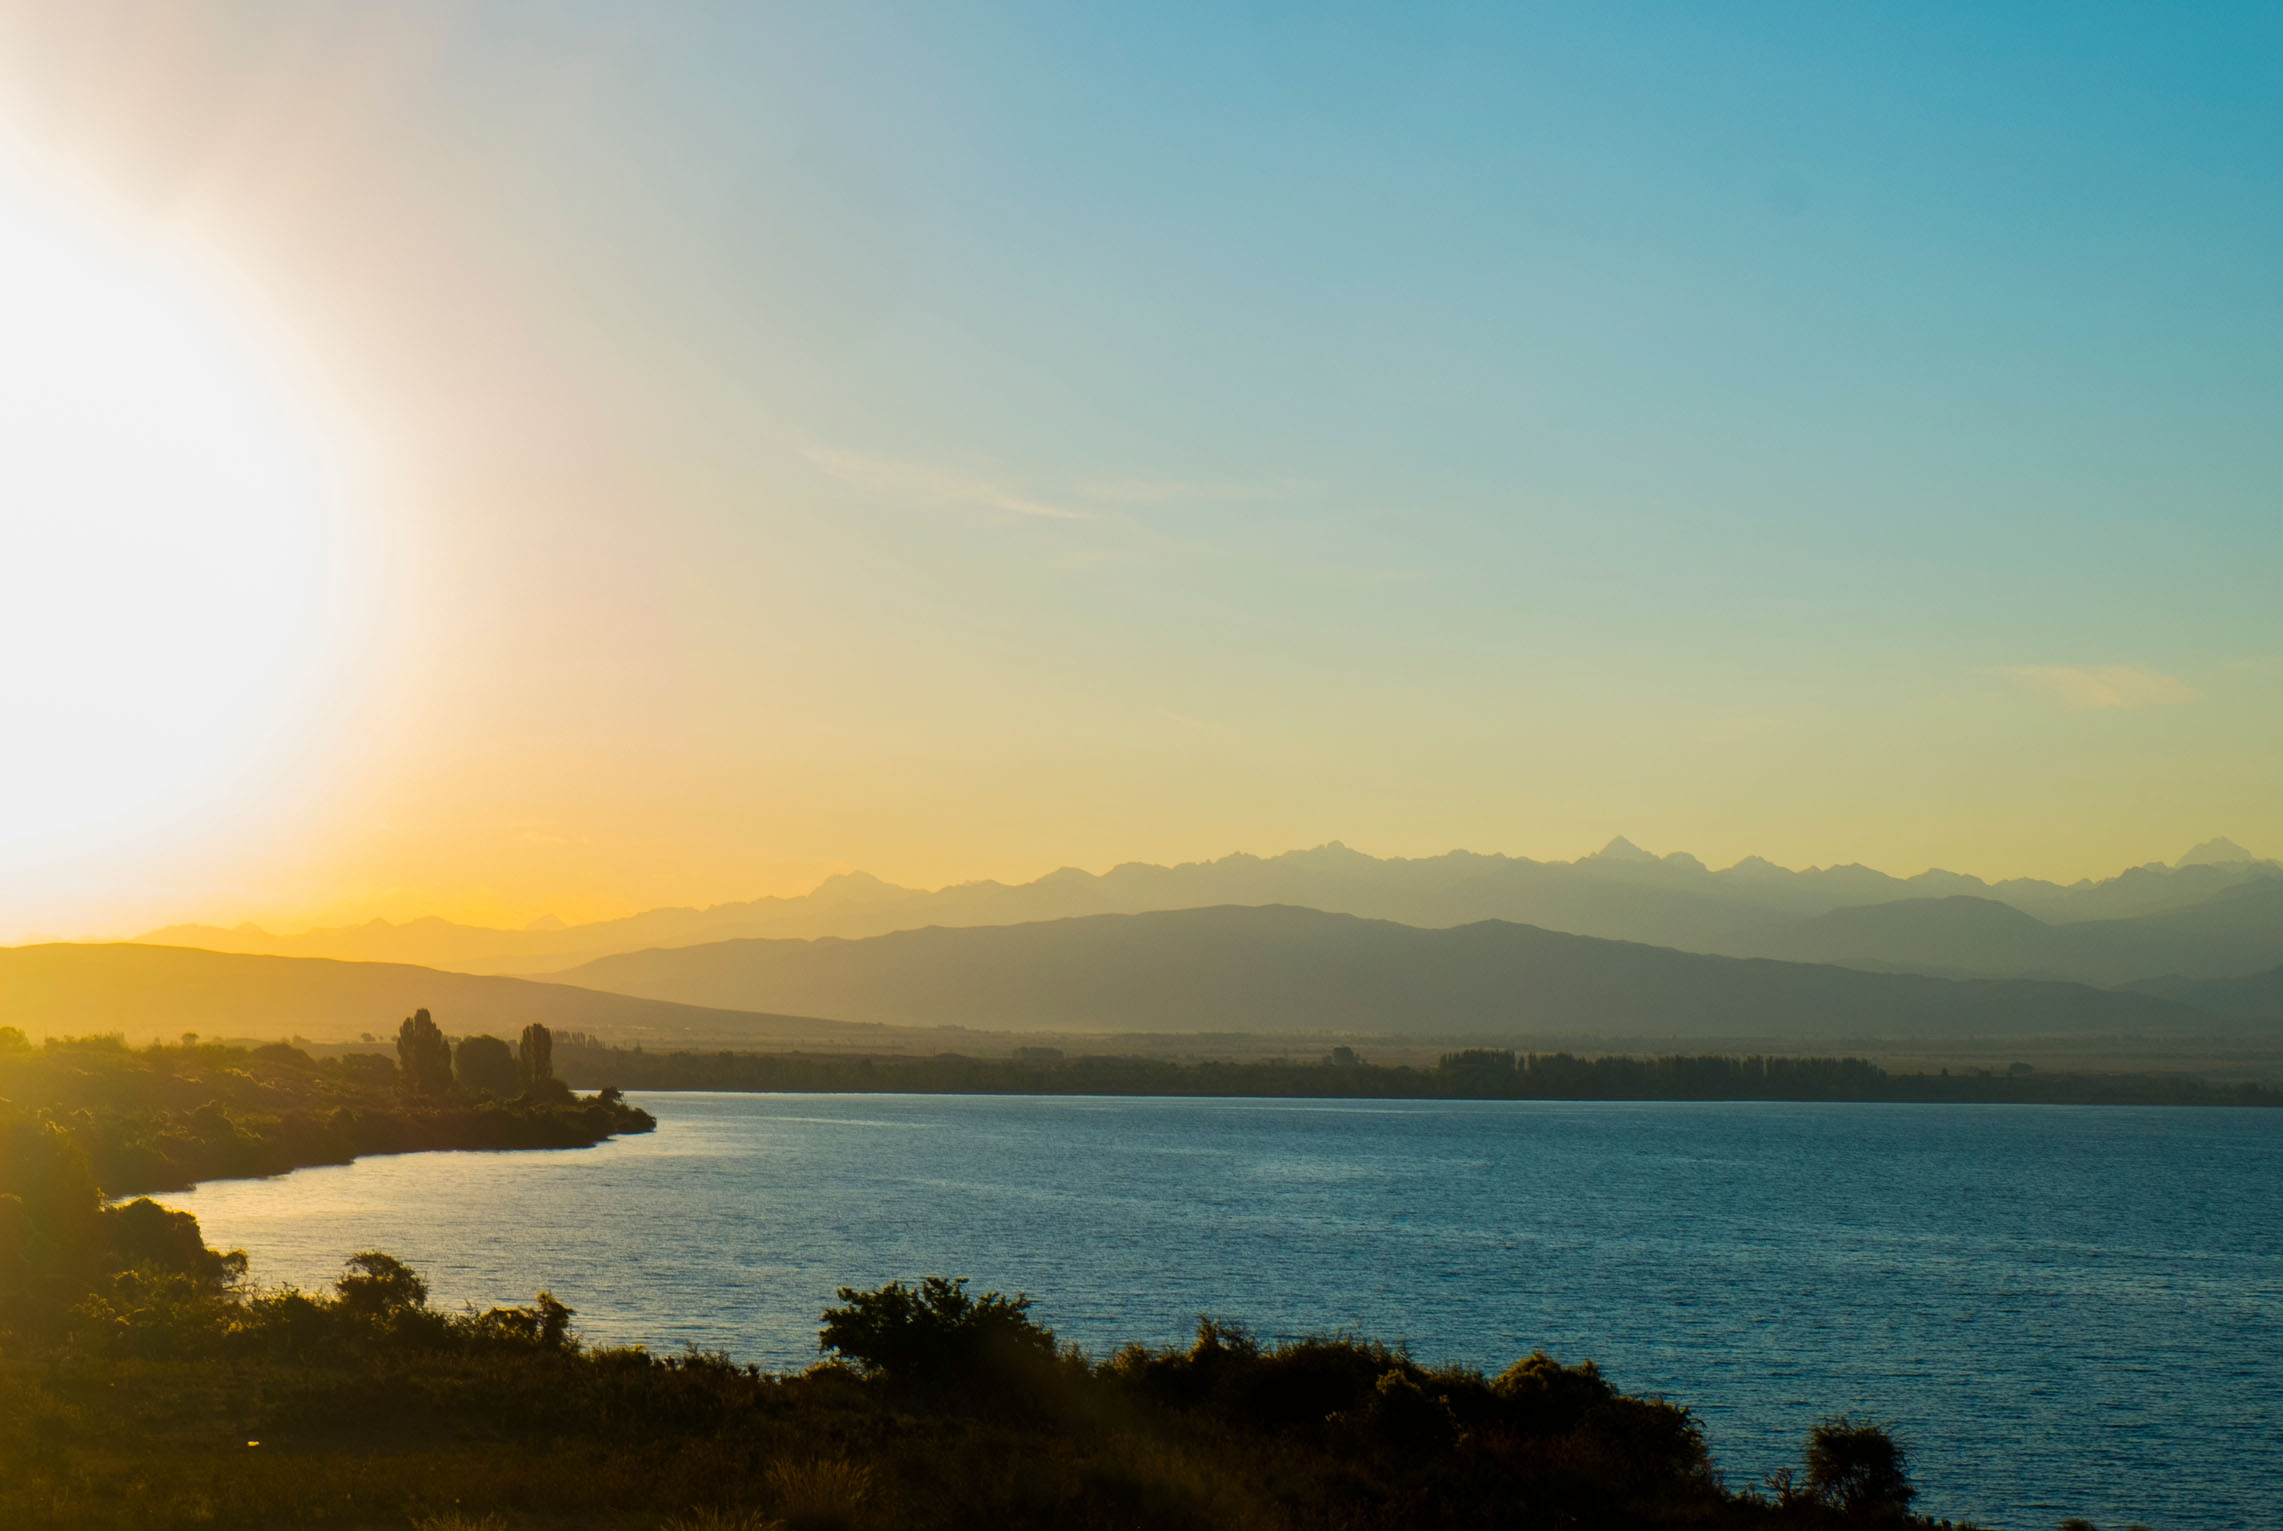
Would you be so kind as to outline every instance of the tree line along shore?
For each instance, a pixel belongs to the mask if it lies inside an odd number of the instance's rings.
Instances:
[[[1052,1048],[1025,1048],[1009,1059],[943,1054],[927,1057],[854,1053],[651,1050],[567,1036],[558,1053],[567,1077],[650,1091],[704,1090],[803,1093],[900,1093],[1412,1099],[1787,1101],[2223,1106],[2283,1106],[2283,1088],[2264,1083],[2214,1083],[2190,1074],[2048,1072],[2021,1063],[2006,1068],[1895,1074],[1861,1058],[1702,1055],[1598,1056],[1475,1048],[1446,1053],[1432,1067],[1374,1064],[1339,1046],[1318,1060],[1186,1061],[1136,1056],[1064,1055]]]
[[[651,1130],[653,1118],[606,1089],[581,1099],[555,1072],[548,1028],[528,1026],[515,1044],[478,1034],[451,1044],[424,1009],[401,1023],[396,1057],[376,1053],[318,1058],[287,1042],[247,1047],[198,1040],[131,1048],[115,1036],[55,1038],[33,1047],[16,1028],[0,1027],[0,1100],[49,1122],[71,1139],[108,1195],[185,1189],[201,1180],[266,1175],[369,1155],[427,1150],[585,1147],[617,1134]]]
[[[655,1051],[527,1025],[514,1043],[480,1034],[450,1040],[423,1009],[400,1024],[394,1053],[351,1051],[318,1057],[292,1044],[230,1045],[195,1038],[134,1048],[115,1036],[53,1038],[35,1047],[15,1028],[0,1027],[0,1094],[68,1134],[109,1196],[184,1189],[202,1180],[259,1176],[390,1152],[584,1147],[656,1125],[622,1090],[1310,1098],[1914,1102],[2275,1107],[2283,1091],[2268,1083],[2213,1083],[2192,1075],[2063,1073],[2013,1068],[1897,1074],[1855,1057],[1577,1055],[1478,1048],[1445,1053],[1433,1067],[1373,1063],[1340,1046],[1318,1060],[1192,1061],[1023,1049],[1013,1058],[798,1052]]]

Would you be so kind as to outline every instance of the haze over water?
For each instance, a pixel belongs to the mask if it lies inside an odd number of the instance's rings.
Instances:
[[[717,1348],[780,1368],[810,1363],[818,1314],[838,1287],[939,1272],[1036,1293],[1043,1321],[1090,1348],[1182,1341],[1201,1311],[1275,1335],[1346,1327],[1494,1371],[1535,1348],[1600,1363],[1621,1388],[1665,1394],[1697,1411],[1731,1484],[1792,1461],[1809,1424],[1842,1408],[1890,1420],[1913,1451],[1924,1511],[2004,1526],[2047,1526],[2066,1515],[2167,1526],[2262,1526],[2283,1490],[2283,1114],[2234,1110],[1659,1103],[1373,1102],[682,1095],[645,1097],[660,1130],[581,1153],[421,1154],[205,1187],[168,1200],[197,1214],[211,1242],[250,1250],[258,1280],[317,1285],[354,1249],[385,1247],[424,1270],[444,1303],[521,1300],[541,1281],[574,1306],[590,1341]]]

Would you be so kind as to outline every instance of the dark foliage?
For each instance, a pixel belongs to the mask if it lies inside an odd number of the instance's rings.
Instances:
[[[516,1054],[504,1040],[481,1034],[462,1038],[454,1052],[455,1079],[460,1091],[466,1096],[510,1099],[523,1093],[523,1078]]]
[[[399,1079],[405,1093],[415,1098],[434,1099],[449,1095],[453,1083],[450,1045],[424,1007],[400,1024],[397,1041]]]
[[[340,1306],[356,1316],[387,1322],[426,1306],[429,1290],[424,1280],[395,1258],[379,1251],[367,1251],[348,1257],[345,1273],[336,1284]]]
[[[879,1376],[900,1388],[933,1391],[986,1378],[1014,1378],[1055,1354],[1054,1335],[1028,1318],[1030,1299],[1022,1293],[1010,1298],[994,1291],[975,1298],[965,1291],[965,1281],[929,1276],[913,1287],[895,1281],[871,1293],[843,1287],[837,1292],[843,1306],[826,1311],[818,1348],[844,1356],[863,1374]]]
[[[517,1051],[518,1074],[526,1092],[537,1095],[553,1089],[557,1084],[552,1062],[553,1038],[550,1029],[541,1023],[534,1022],[525,1026],[520,1035]]]
[[[114,1038],[53,1039],[43,1047],[0,1049],[0,1096],[26,1107],[0,1153],[20,1157],[44,1152],[40,1130],[51,1129],[75,1148],[97,1185],[112,1196],[181,1188],[205,1179],[274,1174],[305,1165],[346,1162],[362,1155],[444,1148],[586,1147],[616,1133],[647,1131],[655,1122],[618,1098],[577,1100],[564,1089],[540,1099],[468,1102],[452,1096],[408,1101],[392,1084],[397,1071],[384,1056],[354,1055],[320,1061],[282,1043],[251,1049],[197,1043],[130,1049]],[[32,1207],[26,1237],[43,1240],[52,1220]]]
[[[1905,1452],[1885,1427],[1842,1415],[1819,1423],[1811,1430],[1806,1451],[1804,1485],[1808,1494],[1845,1513],[1857,1516],[1900,1516],[1917,1495],[1909,1480]]]
[[[1494,1379],[1465,1368],[1429,1369],[1366,1339],[1308,1339],[1270,1346],[1209,1320],[1183,1349],[1129,1347],[1098,1363],[1064,1349],[1012,1299],[939,1278],[841,1294],[820,1341],[852,1362],[775,1376],[713,1356],[586,1348],[569,1332],[570,1311],[543,1291],[531,1305],[449,1314],[431,1308],[420,1276],[384,1253],[356,1254],[330,1292],[246,1292],[225,1278],[137,1265],[100,1278],[38,1350],[0,1358],[0,1413],[23,1427],[0,1437],[0,1523],[139,1528],[202,1525],[656,1528],[1129,1528],[1367,1531],[1446,1527],[1834,1528],[1891,1523],[1917,1526],[1848,1425],[1809,1444],[1808,1481],[1843,1486],[1770,1500],[1722,1488],[1686,1409],[1621,1393],[1595,1370],[1534,1354]]]
[[[99,1192],[85,1153],[58,1124],[0,1099],[0,1311],[52,1311],[88,1284],[101,1263],[106,1246]]]
[[[1862,1059],[1703,1056],[1597,1057],[1472,1049],[1447,1055],[1432,1069],[1354,1061],[1185,1062],[1122,1056],[1041,1056],[1050,1050],[1024,1048],[1011,1058],[730,1052],[654,1052],[586,1044],[564,1046],[560,1064],[572,1082],[610,1079],[636,1089],[1081,1095],[1241,1096],[1272,1098],[1427,1098],[1894,1101],[2283,1106],[2283,1090],[2255,1084],[2217,1085],[2182,1076],[1973,1073],[1896,1076]]]

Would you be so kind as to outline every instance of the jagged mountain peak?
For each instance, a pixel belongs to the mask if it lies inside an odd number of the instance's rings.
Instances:
[[[1378,859],[1353,849],[1341,841],[1334,840],[1303,850],[1290,852],[1273,859],[1304,865],[1346,866],[1378,865]]]
[[[2224,837],[2217,837],[2198,844],[2183,854],[2172,864],[2174,868],[2213,865],[2232,865],[2252,862],[2258,859],[2247,849],[2231,839]]]
[[[1243,853],[1175,866],[1127,863],[1104,875],[1068,867],[1016,886],[982,880],[929,891],[902,887],[861,871],[829,877],[809,896],[660,910],[564,929],[488,930],[429,919],[281,935],[176,926],[143,938],[157,944],[358,961],[406,962],[470,972],[542,974],[613,953],[753,938],[856,938],[935,925],[969,926],[1225,905],[1297,905],[1433,929],[1498,919],[1581,935],[1699,951],[1725,951],[1771,927],[1844,908],[1955,894],[1992,899],[2049,923],[2136,919],[2189,908],[2246,881],[2283,882],[2283,865],[2247,859],[2239,846],[2198,848],[2214,859],[2188,869],[2146,868],[2073,889],[2025,878],[1994,886],[1961,875],[1929,871],[1905,880],[1853,863],[1795,871],[1754,855],[1714,873],[1686,851],[1659,856],[1618,835],[1600,851],[1566,862],[1466,853],[1380,860],[1335,841],[1269,856]],[[1927,913],[1893,915],[1910,928],[1871,941],[1851,922],[1834,927],[1848,939],[1814,960],[1914,962],[1924,969],[2033,973],[2110,971],[2062,951],[2009,958],[1995,946],[1928,945]],[[2203,958],[2185,951],[2176,957],[2132,956],[2116,977],[2188,969]],[[2007,922],[1983,919],[1994,942]]]
[[[836,904],[908,896],[916,891],[886,881],[868,872],[859,870],[828,876],[808,896],[821,904]]]

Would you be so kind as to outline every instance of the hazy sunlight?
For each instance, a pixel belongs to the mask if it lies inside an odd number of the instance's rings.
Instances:
[[[0,1524],[66,1531],[959,1531],[1698,1526],[1730,1531],[2250,1531],[2283,1501],[2283,309],[2283,6],[1065,5],[0,0]]]
[[[152,811],[194,804],[275,734],[323,625],[340,497],[321,442],[216,298],[178,264],[0,170],[0,416],[6,426],[0,468],[0,734],[0,852],[142,824]]]

